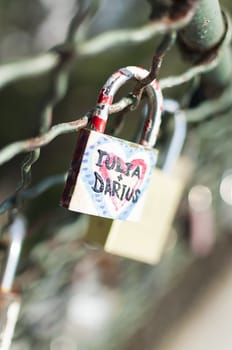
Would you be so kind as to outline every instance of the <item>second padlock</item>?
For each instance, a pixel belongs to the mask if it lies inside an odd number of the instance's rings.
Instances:
[[[107,252],[146,263],[152,264],[156,264],[160,259],[164,250],[165,245],[184,187],[189,176],[189,167],[187,160],[179,157],[182,150],[186,134],[186,120],[183,112],[179,110],[178,105],[174,100],[164,100],[164,106],[167,112],[174,114],[174,133],[163,165],[161,169],[157,168],[154,170],[149,188],[148,194],[141,219],[137,223],[127,222],[123,222],[116,220],[104,220],[100,218],[91,218],[89,228],[85,240],[90,243],[94,243],[103,246]]]

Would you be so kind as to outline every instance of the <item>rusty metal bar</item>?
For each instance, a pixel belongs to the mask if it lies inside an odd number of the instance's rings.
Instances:
[[[226,30],[231,30],[226,21],[226,18],[221,10],[220,5],[218,0],[199,0],[193,18],[187,26],[179,32],[179,38],[181,42],[181,50],[189,54],[188,57],[190,61],[196,60],[213,53],[214,53],[214,49],[217,49],[218,45],[222,44],[223,39]],[[231,51],[228,45],[223,46],[219,64],[211,72],[202,75],[202,87],[204,92],[207,97],[212,97],[223,89],[230,81],[232,70],[232,58]]]

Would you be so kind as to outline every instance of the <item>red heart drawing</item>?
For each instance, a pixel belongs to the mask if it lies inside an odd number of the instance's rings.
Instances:
[[[135,159],[125,162],[123,159],[112,153],[109,156],[108,167],[106,164],[106,160],[102,162],[102,165],[99,169],[102,179],[106,182],[107,179],[110,179],[109,187],[111,183],[111,196],[106,198],[106,202],[111,201],[114,207],[116,213],[125,207],[129,201],[133,200],[141,187],[146,174],[147,166],[143,159]],[[116,166],[113,166],[114,162]],[[113,167],[113,169],[108,168]]]
[[[150,156],[140,148],[134,147],[130,149],[123,144],[117,146],[115,153],[111,151],[112,147],[108,142],[97,149],[97,157],[93,155],[92,169],[95,175],[94,196],[101,194],[101,198],[98,199],[98,207],[103,210],[105,206],[112,216],[119,216],[121,212],[127,210],[129,211],[139,198],[144,189],[145,181],[146,183],[149,167],[151,161]]]

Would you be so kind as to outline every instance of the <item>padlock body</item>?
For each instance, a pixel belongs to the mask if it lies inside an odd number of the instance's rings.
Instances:
[[[127,222],[113,221],[108,235],[104,247],[107,252],[132,259],[151,264],[156,264],[160,259],[164,250],[165,246],[172,224],[181,196],[183,188],[183,183],[180,178],[177,178],[164,173],[159,169],[155,169],[152,179],[141,219],[137,223]]]
[[[61,205],[73,211],[104,217],[122,220],[138,220],[141,214],[148,188],[157,158],[157,151],[149,148],[94,131],[86,129],[82,129],[79,135],[71,166],[61,201]]]
[[[172,174],[168,174],[157,168],[154,170],[146,199],[142,216],[138,222],[121,222],[123,221],[105,219],[100,217],[90,217],[90,223],[85,236],[85,241],[97,247],[102,246],[107,252],[124,257],[150,264],[157,264],[165,250],[175,215],[183,193],[184,188],[190,177],[190,164],[186,159],[182,159],[177,162],[175,170]]]

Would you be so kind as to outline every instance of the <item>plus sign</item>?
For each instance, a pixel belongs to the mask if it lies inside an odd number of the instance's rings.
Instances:
[[[119,175],[118,178],[119,182],[120,181],[123,179],[122,175]]]

